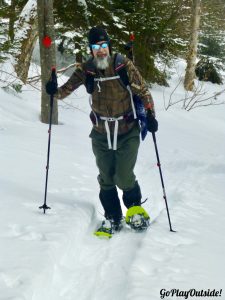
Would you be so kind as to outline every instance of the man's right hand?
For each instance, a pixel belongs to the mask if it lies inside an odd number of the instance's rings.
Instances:
[[[47,82],[46,87],[46,93],[50,95],[54,95],[57,91],[58,90],[57,87],[57,83],[51,80]]]

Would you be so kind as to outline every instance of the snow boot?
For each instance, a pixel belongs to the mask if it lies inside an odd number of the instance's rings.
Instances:
[[[136,231],[146,231],[150,224],[150,218],[148,214],[143,207],[139,206],[132,206],[127,210],[126,217],[126,222],[130,227]]]
[[[136,180],[134,187],[131,189],[127,191],[123,191],[123,200],[124,204],[128,209],[133,206],[140,206],[141,204],[141,199],[142,197],[140,187],[137,181]]]
[[[123,217],[122,219],[115,221],[112,219],[107,219],[103,220],[101,225],[94,233],[96,236],[101,237],[107,238],[111,238],[114,233],[120,231],[122,229],[123,225]]]

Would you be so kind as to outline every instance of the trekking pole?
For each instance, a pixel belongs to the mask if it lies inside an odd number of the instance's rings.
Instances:
[[[159,168],[159,170],[161,181],[163,192],[163,197],[165,201],[167,213],[169,223],[170,231],[173,232],[177,232],[172,229],[172,227],[170,217],[168,205],[167,200],[165,189],[162,173],[160,159],[159,160],[159,155],[157,146],[155,132],[152,132],[153,141],[154,143],[155,149],[157,160],[157,165]]]
[[[134,33],[131,33],[130,36],[131,50],[131,55],[133,63],[135,64],[134,48],[134,43],[135,37]]]
[[[129,42],[124,45],[124,49],[129,52],[127,52],[127,57],[134,63],[135,63],[134,58],[134,48],[133,50],[135,37],[134,33],[131,33],[129,38],[130,38]]]
[[[48,140],[48,147],[47,156],[46,175],[45,188],[44,203],[43,205],[39,207],[39,209],[43,209],[44,214],[47,209],[52,209],[46,204],[47,198],[47,194],[48,178],[49,164],[50,154],[51,136],[52,117],[53,112],[54,94],[53,92],[50,96],[50,113],[49,122],[49,126],[48,135],[49,133]],[[56,69],[54,68],[52,68],[51,79],[52,84],[56,86],[54,87],[57,87],[57,82]]]
[[[168,218],[170,230],[172,232],[177,232],[172,229],[172,228],[169,211],[167,200],[164,183],[162,173],[160,161],[158,151],[156,140],[156,137],[154,132],[152,132],[153,139],[155,147],[156,156],[157,158],[157,165],[159,168],[159,170],[161,181],[163,192],[163,197],[165,201]],[[128,58],[130,58],[135,64],[134,49],[134,43],[135,37],[134,33],[131,33],[130,36],[130,40],[125,46],[125,50],[129,51],[128,52]]]

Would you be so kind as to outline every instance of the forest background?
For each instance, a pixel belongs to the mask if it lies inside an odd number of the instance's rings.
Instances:
[[[191,10],[192,1],[186,0],[155,1],[117,0],[98,0],[94,1],[86,0],[73,0],[61,1],[53,0],[54,10],[55,30],[57,51],[62,55],[69,57],[68,62],[80,61],[88,56],[89,51],[87,45],[87,33],[90,27],[100,24],[106,28],[111,38],[114,51],[125,53],[124,46],[129,40],[130,33],[135,33],[135,62],[140,69],[146,80],[152,83],[166,84],[166,79],[167,75],[164,70],[158,68],[157,60],[163,61],[167,66],[176,57],[185,57],[189,41]],[[225,43],[225,24],[224,20],[225,10],[225,0],[204,0],[201,4],[201,15],[198,50],[199,56],[204,55],[214,57],[224,63],[225,55],[224,47]],[[0,34],[0,60],[3,61],[7,56],[7,54],[11,54],[17,57],[20,52],[21,40],[27,36],[20,36],[18,42],[18,32],[24,24],[24,16],[28,19],[29,11],[24,15],[23,9],[28,2],[37,2],[32,0],[0,0],[0,17],[1,21]],[[35,16],[35,21],[30,21],[37,31],[37,17]],[[37,41],[38,34],[36,32],[34,40]]]

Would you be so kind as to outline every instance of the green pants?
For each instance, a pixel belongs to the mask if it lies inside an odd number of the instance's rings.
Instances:
[[[122,190],[127,191],[131,189],[135,186],[136,178],[134,174],[134,169],[137,158],[138,151],[140,143],[140,133],[139,126],[135,125],[128,133],[118,136],[117,145],[117,150],[112,150],[108,148],[107,136],[99,133],[93,129],[90,135],[92,139],[92,148],[96,159],[96,163],[99,170],[99,174],[98,179],[101,189],[109,190],[116,186]]]

